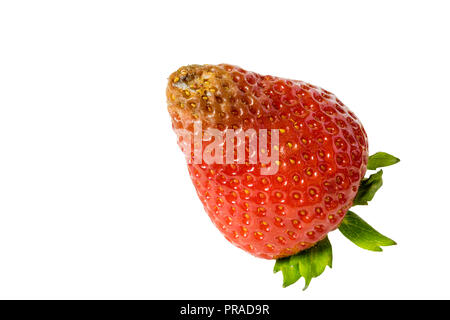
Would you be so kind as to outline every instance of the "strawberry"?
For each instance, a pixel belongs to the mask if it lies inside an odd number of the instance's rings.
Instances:
[[[232,65],[222,64],[218,65],[191,65],[183,67],[170,75],[167,90],[168,108],[180,147],[187,155],[189,172],[199,197],[212,221],[229,242],[259,258],[284,260],[280,258],[290,257],[322,247],[313,245],[320,243],[328,248],[327,233],[339,227],[357,195],[368,165],[368,141],[366,133],[359,119],[332,93],[306,82],[261,75]],[[229,131],[257,133],[269,129],[267,147],[259,141],[256,151],[249,148],[251,134],[240,141],[215,138],[214,149],[205,144],[208,129],[225,136]],[[381,174],[367,183],[358,201],[369,201],[380,185]],[[251,154],[277,155],[278,159],[269,165],[260,161],[249,161]],[[237,161],[239,142],[245,145],[245,161]],[[195,158],[200,154],[205,155],[210,149],[215,162]],[[231,144],[232,154],[231,161],[222,154]],[[199,126],[200,140],[193,138]],[[193,134],[187,139],[186,133]],[[389,161],[395,163],[392,156]]]

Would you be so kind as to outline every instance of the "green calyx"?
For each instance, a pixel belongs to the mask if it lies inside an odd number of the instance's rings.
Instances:
[[[389,238],[383,235],[378,232],[362,219],[352,211],[348,211],[339,228],[340,232],[351,241],[358,246],[364,249],[372,251],[382,251],[381,246],[387,246],[396,245],[396,242]]]
[[[397,158],[387,153],[383,152],[378,152],[369,157],[367,168],[369,170],[376,170],[377,168],[391,166],[401,161]]]
[[[308,287],[312,279],[321,275],[327,266],[332,267],[332,246],[327,237],[306,250],[302,251],[295,255],[277,260],[274,267],[274,273],[281,271],[283,275],[283,287],[286,287],[298,281],[301,277],[305,277],[305,285],[304,290]],[[339,231],[352,242],[361,248],[372,251],[378,252],[382,251],[382,246],[388,246],[395,245],[396,242],[378,232],[354,212],[348,211],[345,216],[339,227]],[[366,205],[373,199],[375,194],[381,187],[383,183],[382,176],[384,171],[380,170],[362,180],[358,191],[353,202],[353,206],[362,205]],[[392,165],[399,162],[399,159],[389,154],[383,152],[379,152],[369,157],[367,169],[372,170]]]
[[[367,205],[369,201],[371,201],[375,195],[375,194],[381,187],[383,183],[382,177],[383,171],[379,170],[374,174],[370,175],[369,178],[364,178],[361,182],[359,187],[358,192],[353,201],[353,206],[360,205]]]
[[[303,290],[306,290],[310,283],[312,278],[317,277],[322,274],[327,266],[332,267],[332,249],[331,244],[329,241],[327,236],[326,238],[320,241],[310,248],[300,253],[286,258],[278,259],[275,264],[274,269],[274,273],[282,270],[283,278],[283,287],[286,287],[298,281],[303,276],[305,279],[305,286]]]

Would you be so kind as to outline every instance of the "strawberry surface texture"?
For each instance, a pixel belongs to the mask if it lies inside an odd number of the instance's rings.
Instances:
[[[198,195],[213,223],[231,243],[257,257],[268,259],[278,259],[296,254],[311,247],[339,226],[352,204],[365,173],[368,161],[368,141],[366,133],[360,121],[336,96],[328,91],[302,81],[262,75],[227,64],[214,65],[187,65],[170,75],[166,92],[172,125],[178,135],[178,143],[183,151],[191,150],[187,155],[189,172]],[[278,130],[278,143],[272,143],[269,135],[267,150],[258,144],[258,153],[270,154],[276,150],[278,155],[274,174],[262,174],[261,168],[269,165],[259,162],[208,163],[204,161],[194,161],[195,139],[187,140],[180,132],[194,133],[196,124],[201,124],[202,134],[211,128],[223,132],[231,129],[237,132],[252,129],[257,133],[261,129]],[[245,155],[247,159],[254,150],[246,146]],[[203,138],[202,153],[208,145]],[[221,146],[226,150],[228,142],[223,142]]]

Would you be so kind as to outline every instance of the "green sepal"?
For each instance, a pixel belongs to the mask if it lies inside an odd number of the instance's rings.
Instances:
[[[283,287],[286,287],[298,281],[301,277],[305,277],[305,286],[303,290],[307,289],[312,279],[322,274],[327,266],[332,267],[332,249],[331,244],[328,239],[328,236],[307,250],[302,251],[295,255],[277,260],[274,267],[274,273],[282,270],[283,278]]]
[[[381,246],[387,246],[396,245],[396,242],[380,233],[373,228],[356,214],[352,211],[348,211],[339,228],[340,232],[347,238],[355,244],[360,247],[372,251],[382,251]]]
[[[372,170],[376,170],[377,168],[389,166],[393,165],[399,162],[401,160],[387,153],[383,152],[377,152],[369,157],[367,167],[367,169]]]
[[[375,194],[381,187],[383,183],[382,176],[384,171],[380,170],[373,174],[368,178],[366,178],[361,181],[360,186],[353,202],[353,206],[358,205],[367,205],[368,201],[372,200]]]

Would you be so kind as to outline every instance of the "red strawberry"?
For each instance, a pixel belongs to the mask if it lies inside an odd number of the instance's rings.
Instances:
[[[351,206],[365,173],[368,159],[368,145],[367,136],[360,121],[341,101],[328,91],[301,81],[259,75],[234,66],[223,65],[192,65],[180,68],[170,76],[167,89],[168,109],[172,119],[173,127],[179,135],[179,143],[183,150],[195,150],[194,142],[186,141],[178,129],[183,129],[193,133],[195,121],[201,122],[203,133],[212,128],[224,132],[228,129],[240,130],[279,129],[279,144],[269,144],[268,154],[279,149],[278,171],[272,175],[261,175],[262,163],[228,164],[189,163],[188,168],[199,197],[212,221],[230,242],[257,257],[271,259],[289,256],[306,249],[325,238],[328,232],[337,228]],[[247,147],[246,153],[247,159],[251,151]],[[208,144],[203,143],[203,152]],[[194,152],[190,155],[193,162]]]

